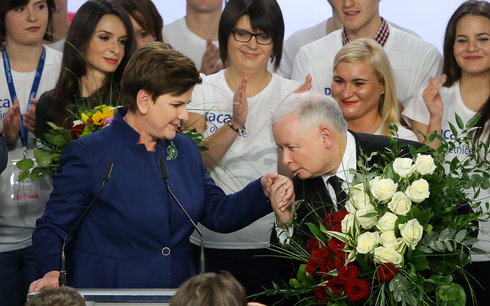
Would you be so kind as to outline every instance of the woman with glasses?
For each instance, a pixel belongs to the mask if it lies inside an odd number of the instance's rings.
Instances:
[[[204,78],[202,85],[196,86],[189,109],[190,113],[185,129],[195,129],[205,136],[203,144],[207,149],[203,153],[203,158],[215,182],[228,194],[239,190],[259,175],[278,170],[278,154],[271,130],[271,114],[284,97],[298,88],[301,84],[284,78],[268,70],[268,62],[272,61],[275,69],[280,65],[284,32],[284,23],[280,8],[276,0],[231,0],[226,5],[221,16],[218,33],[221,60],[225,65],[225,69]],[[271,214],[260,219],[244,229],[228,234],[219,234],[203,228],[206,251],[206,265],[207,271],[229,270],[247,289],[247,295],[262,291],[262,286],[271,286],[271,281],[278,279],[276,263],[277,258],[259,256],[267,253],[271,230],[274,225],[274,218]],[[195,235],[190,240],[198,245],[199,237]]]

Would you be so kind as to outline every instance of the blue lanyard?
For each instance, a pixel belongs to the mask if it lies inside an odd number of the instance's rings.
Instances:
[[[44,46],[41,54],[34,78],[27,105],[26,113],[27,113],[32,105],[31,99],[36,97],[45,62],[46,51]],[[2,51],[3,62],[5,71],[6,78],[11,98],[11,103],[18,99],[15,88],[13,79],[9,60],[6,47],[4,47]],[[19,113],[21,125],[20,132],[21,141],[24,148],[27,148],[28,135],[28,131],[25,126],[24,122],[20,108],[19,109]]]

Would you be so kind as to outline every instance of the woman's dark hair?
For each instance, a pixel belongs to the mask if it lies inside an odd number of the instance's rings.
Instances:
[[[456,28],[458,23],[461,18],[467,15],[482,16],[490,19],[490,3],[486,1],[479,1],[471,0],[463,3],[458,7],[449,20],[446,30],[443,48],[444,54],[444,58],[443,73],[447,75],[447,79],[444,85],[446,87],[451,87],[456,81],[460,80],[462,73],[461,68],[457,63],[454,54],[454,45],[456,37]],[[480,118],[475,126],[481,127],[470,134],[472,137],[477,140],[482,136],[486,124],[490,118],[490,95],[486,101],[478,112]],[[485,141],[488,143],[490,139],[490,132],[488,137]]]
[[[231,305],[236,306],[246,306],[247,303],[245,291],[243,287],[229,272],[223,271],[218,273],[212,272],[199,274],[194,276],[183,283],[172,298],[169,305],[172,306],[227,306]]]
[[[116,15],[123,23],[127,33],[127,39],[124,56],[116,70],[108,76],[101,88],[93,94],[87,102],[88,106],[92,107],[101,104],[117,104],[120,80],[125,67],[134,50],[135,42],[133,29],[129,16],[125,10],[117,1],[111,0],[89,0],[82,5],[77,12],[72,21],[66,40],[63,53],[62,68],[58,81],[54,89],[50,93],[55,100],[55,112],[59,122],[56,123],[65,125],[65,119],[70,116],[68,108],[77,104],[77,100],[81,98],[81,77],[87,73],[86,68],[88,64],[85,56],[96,27],[99,22],[104,15]]]
[[[161,42],[153,42],[135,51],[124,72],[121,83],[121,99],[125,108],[132,112],[137,110],[136,98],[139,91],[144,90],[151,95],[154,102],[158,97],[165,94],[169,94],[177,96],[185,93],[191,89],[197,84],[202,82],[200,75],[192,60],[175,50],[171,49],[168,44]]]
[[[284,21],[280,7],[276,0],[229,0],[222,13],[219,24],[218,37],[219,41],[220,55],[222,61],[227,67],[228,49],[228,40],[238,21],[243,15],[248,15],[252,29],[256,31],[260,30],[267,34],[271,35],[273,40],[273,48],[272,59],[274,62],[274,70],[279,67],[282,55],[282,49],[284,37]]]
[[[487,132],[487,139],[482,139],[482,141],[487,142],[485,143],[490,144],[490,126],[487,126],[488,121],[489,123],[490,117],[490,94],[489,96],[476,115],[480,116],[479,120],[476,122],[475,126],[480,128],[470,132],[470,136],[474,139],[478,141],[480,140],[480,139],[486,130]]]
[[[476,1],[473,0],[465,2],[458,7],[449,20],[446,30],[443,47],[444,55],[443,73],[447,75],[447,79],[444,85],[446,87],[450,87],[461,78],[461,69],[457,63],[454,54],[454,45],[456,37],[456,28],[458,23],[461,18],[467,15],[482,16],[490,19],[490,3],[484,0],[482,1]]]
[[[6,17],[7,12],[16,8],[27,5],[30,0],[2,0],[0,4],[0,47],[2,47],[6,41],[6,29],[5,25]],[[51,22],[53,13],[55,9],[55,5],[54,0],[45,0],[48,8],[48,23],[47,30],[50,26]],[[50,41],[52,40],[52,36],[50,33],[46,32],[43,39]]]
[[[163,20],[157,9],[151,0],[119,0],[119,2],[126,10],[131,16],[143,29],[156,38],[155,41],[163,42],[162,32],[163,26]]]

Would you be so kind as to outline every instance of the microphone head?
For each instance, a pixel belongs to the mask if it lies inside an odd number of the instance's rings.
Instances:
[[[167,180],[168,179],[167,168],[166,170],[165,160],[163,156],[161,156],[158,161],[160,170],[160,173],[163,180]]]
[[[109,160],[109,161],[106,167],[104,174],[103,179],[106,183],[109,182],[109,181],[111,177],[114,164],[114,160]]]

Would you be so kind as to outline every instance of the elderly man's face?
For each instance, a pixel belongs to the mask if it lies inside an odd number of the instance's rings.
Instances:
[[[288,168],[302,179],[317,177],[326,174],[335,173],[340,159],[333,155],[339,152],[332,146],[332,137],[336,137],[326,128],[319,127],[315,128],[314,127],[306,129],[299,125],[297,115],[293,114],[286,117],[274,124],[273,129],[274,138],[276,143],[282,152],[282,161]]]

